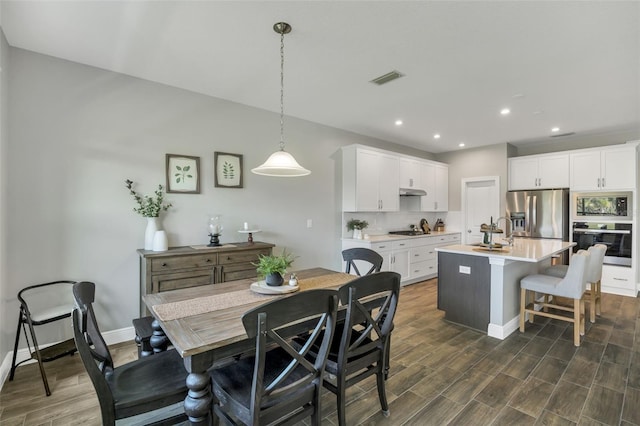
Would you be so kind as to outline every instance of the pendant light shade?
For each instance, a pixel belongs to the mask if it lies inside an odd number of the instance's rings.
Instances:
[[[252,169],[253,174],[268,176],[291,177],[295,177],[309,175],[311,172],[299,165],[299,164],[291,154],[285,151],[277,151],[269,156],[269,158],[259,167]]]
[[[309,175],[311,172],[300,165],[291,154],[284,150],[284,55],[284,34],[291,32],[291,26],[284,22],[280,22],[273,25],[274,31],[281,35],[280,54],[281,58],[280,99],[280,150],[270,155],[268,159],[261,165],[251,170],[254,174],[267,176],[284,177],[295,177]]]

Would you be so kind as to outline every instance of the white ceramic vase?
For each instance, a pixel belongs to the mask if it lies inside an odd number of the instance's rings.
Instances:
[[[164,251],[168,250],[168,240],[166,232],[163,230],[159,230],[155,232],[153,242],[153,251]]]
[[[160,230],[159,229],[158,222],[158,217],[147,217],[147,226],[145,232],[145,239],[144,250],[153,250],[153,243],[156,231]]]
[[[362,239],[362,230],[358,229],[354,229],[353,232],[353,238],[356,239]]]

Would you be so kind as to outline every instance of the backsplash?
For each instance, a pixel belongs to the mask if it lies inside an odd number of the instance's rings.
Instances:
[[[432,228],[438,218],[443,220],[447,230],[459,230],[459,224],[460,212],[439,212],[435,213],[427,212],[414,212],[401,211],[397,212],[342,212],[342,238],[352,238],[352,232],[347,230],[346,224],[351,218],[355,219],[366,220],[369,224],[362,234],[375,235],[387,234],[389,231],[402,230],[408,230],[412,224],[418,226],[421,219],[424,217]],[[450,215],[452,222],[448,223]]]

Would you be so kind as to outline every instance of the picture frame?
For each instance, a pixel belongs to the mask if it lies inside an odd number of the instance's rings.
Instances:
[[[214,179],[215,187],[234,188],[243,188],[243,155],[230,153],[218,152],[214,152]]]
[[[166,154],[166,193],[200,194],[200,157],[172,154]]]

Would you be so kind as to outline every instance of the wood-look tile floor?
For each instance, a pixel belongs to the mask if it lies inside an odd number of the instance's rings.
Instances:
[[[436,307],[437,282],[431,280],[402,288],[392,345],[391,373],[386,386],[391,414],[388,418],[381,415],[374,378],[348,389],[347,425],[571,425],[640,425],[640,299],[603,294],[602,315],[594,325],[589,324],[580,348],[573,347],[571,324],[539,317],[535,324],[528,324],[525,334],[516,332],[503,341],[488,337],[482,333],[446,322]],[[0,425],[100,425],[98,401],[77,355],[45,364],[53,394],[46,398],[35,364],[20,367],[13,382],[6,382],[0,394]],[[327,391],[323,398],[323,425],[337,425],[335,397]],[[136,358],[136,346],[131,342],[111,347],[117,365]]]

